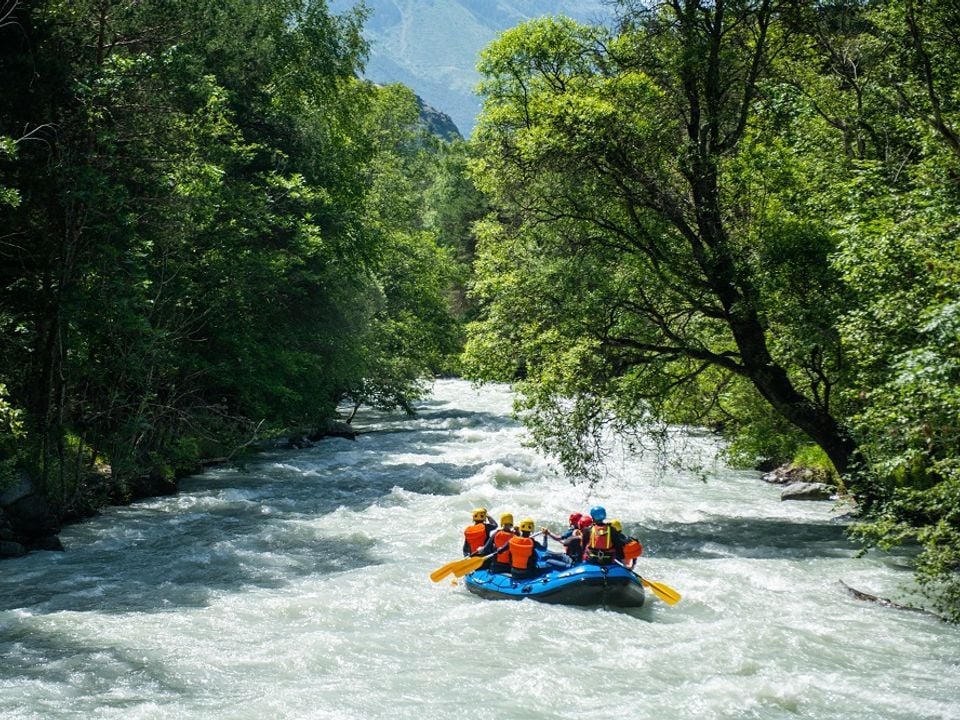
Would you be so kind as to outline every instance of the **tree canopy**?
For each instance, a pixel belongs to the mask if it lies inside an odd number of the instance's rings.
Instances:
[[[450,251],[424,223],[423,189],[431,185],[438,152],[420,130],[416,98],[406,87],[378,87],[358,79],[366,53],[359,12],[334,16],[322,0],[195,2],[191,0],[87,0],[67,3],[51,1],[17,4],[0,25],[0,164],[0,382],[7,439],[17,418],[16,454],[62,509],[78,501],[88,467],[107,465],[120,480],[149,472],[168,475],[205,458],[228,455],[255,435],[321,429],[342,400],[405,408],[422,390],[419,380],[446,367],[459,339],[446,297],[455,273]]]
[[[481,313],[469,331],[466,366],[476,378],[518,379],[522,410],[541,446],[557,455],[574,474],[591,476],[606,432],[630,433],[654,423],[698,423],[725,429],[740,460],[788,460],[808,443],[819,447],[862,512],[861,537],[887,546],[911,539],[924,543],[920,573],[957,618],[960,559],[957,375],[958,201],[956,4],[951,2],[829,3],[765,0],[676,0],[658,3],[619,2],[620,20],[614,32],[553,18],[539,19],[506,32],[486,50],[482,61],[484,108],[475,138],[475,180],[495,204],[481,228],[475,292]]]

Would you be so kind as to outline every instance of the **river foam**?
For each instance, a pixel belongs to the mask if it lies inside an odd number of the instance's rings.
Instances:
[[[701,454],[702,473],[660,466],[653,458],[622,457],[596,491],[568,483],[553,464],[528,447],[523,429],[510,418],[511,394],[503,385],[476,389],[459,380],[439,381],[415,418],[367,411],[354,421],[368,431],[355,442],[333,438],[304,451],[270,453],[242,468],[221,468],[182,482],[182,494],[113,509],[63,533],[67,553],[36,553],[0,564],[0,717],[19,720],[72,718],[283,719],[473,718],[570,719],[606,714],[633,719],[960,719],[960,631],[924,614],[887,609],[852,599],[838,580],[883,596],[905,597],[911,578],[907,557],[858,554],[843,535],[844,523],[830,503],[786,503],[754,473],[731,470],[717,461],[714,439],[688,435],[688,446]],[[639,571],[680,591],[684,600],[671,608],[652,597],[643,609],[624,612],[478,599],[459,584],[429,582],[430,571],[459,555],[463,527],[477,504],[562,529],[568,512],[601,503],[647,546]]]

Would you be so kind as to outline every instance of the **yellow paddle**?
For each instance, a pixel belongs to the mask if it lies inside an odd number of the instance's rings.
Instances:
[[[639,578],[643,586],[648,588],[659,598],[671,606],[675,604],[681,600],[681,595],[674,589],[662,583],[650,581],[640,575],[620,561],[615,559],[615,563],[626,569]]]
[[[488,559],[501,552],[506,548],[506,544],[487,555],[481,556],[477,556],[473,554],[464,558],[450,562],[433,571],[430,575],[431,581],[438,582],[448,575],[452,573],[457,577],[462,577],[476,570]],[[537,537],[543,533],[538,531],[530,537]]]
[[[465,558],[463,558],[449,562],[433,571],[430,575],[431,580],[434,582],[438,582],[454,571],[454,568],[459,564],[463,562]]]
[[[431,580],[438,582],[447,576],[452,573],[458,578],[470,573],[477,569],[490,557],[502,551],[503,547],[488,555],[480,556],[471,555],[448,563],[433,571],[430,575]]]
[[[497,551],[488,555],[464,558],[453,570],[453,574],[458,578],[462,577],[478,569],[491,557],[497,554]]]

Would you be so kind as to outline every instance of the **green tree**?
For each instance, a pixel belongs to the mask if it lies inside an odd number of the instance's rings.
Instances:
[[[361,13],[332,16],[323,0],[235,0],[213,4],[182,0],[49,2],[25,5],[13,24],[1,28],[0,81],[11,91],[0,98],[0,136],[26,127],[32,138],[4,161],[3,251],[0,320],[4,325],[4,377],[13,407],[22,408],[26,440],[41,483],[62,507],[71,503],[88,464],[104,459],[119,478],[135,478],[148,470],[161,477],[204,456],[225,454],[257,432],[322,427],[343,398],[364,386],[366,400],[404,405],[417,390],[416,379],[435,368],[455,335],[444,304],[448,261],[418,218],[427,165],[410,136],[412,94],[377,88],[358,79],[366,48],[360,35]]]
[[[958,471],[960,401],[956,390],[960,381],[957,271],[960,263],[956,218],[960,212],[960,170],[957,137],[960,117],[955,90],[960,54],[956,33],[960,12],[956,2],[908,2],[840,5],[806,25],[817,37],[815,59],[847,57],[847,69],[841,72],[837,63],[809,63],[807,72],[817,88],[833,86],[834,102],[855,110],[865,137],[853,162],[836,167],[822,206],[840,241],[831,260],[850,294],[837,325],[848,352],[851,373],[843,390],[869,475],[858,536],[867,544],[887,548],[906,543],[919,543],[918,576],[946,617],[960,621],[960,485]],[[805,96],[821,111],[824,92],[808,92]],[[831,121],[830,127],[844,131],[842,125]]]
[[[476,239],[473,226],[490,210],[485,198],[476,187],[469,174],[470,146],[462,140],[443,144],[437,151],[436,164],[431,183],[424,194],[424,226],[435,233],[441,246],[448,249],[455,258],[457,271],[453,289],[453,309],[459,317],[470,320],[475,311],[467,296],[467,289],[472,279],[472,267],[476,254]]]
[[[423,394],[423,380],[447,369],[461,342],[448,300],[456,270],[452,249],[442,246],[436,232],[425,224],[424,193],[434,180],[442,153],[437,141],[425,135],[420,126],[416,97],[409,89],[394,84],[377,89],[372,110],[367,117],[368,133],[378,150],[367,169],[369,190],[364,213],[368,229],[377,239],[379,251],[371,269],[371,283],[367,297],[372,315],[364,330],[362,350],[358,362],[362,369],[344,393],[355,405],[370,404],[384,408],[400,407],[412,413],[411,401]]]
[[[619,32],[613,36],[563,20],[539,20],[507,32],[485,52],[483,62],[485,106],[476,138],[481,157],[478,180],[499,206],[499,217],[486,226],[477,291],[486,304],[483,318],[473,327],[468,352],[473,372],[484,377],[524,376],[523,389],[538,438],[576,470],[587,470],[597,434],[611,425],[625,431],[644,420],[669,417],[671,409],[695,407],[684,396],[701,400],[705,372],[740,378],[784,418],[822,447],[841,473],[849,470],[857,449],[830,392],[840,368],[838,343],[828,324],[836,280],[825,269],[830,242],[821,225],[801,214],[799,171],[788,155],[754,128],[761,82],[770,76],[772,57],[788,42],[779,4],[772,2],[701,3],[692,0],[644,8],[625,5]],[[805,293],[824,300],[828,312],[818,317]]]

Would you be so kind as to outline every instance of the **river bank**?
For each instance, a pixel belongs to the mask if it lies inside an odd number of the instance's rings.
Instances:
[[[128,477],[115,475],[107,464],[93,467],[83,475],[79,489],[67,505],[55,509],[27,473],[21,471],[16,474],[11,485],[0,492],[0,560],[20,557],[31,551],[64,551],[59,535],[63,528],[95,516],[108,507],[125,506],[142,500],[178,494],[181,479],[202,474],[206,469],[234,462],[257,453],[286,448],[296,450],[307,448],[326,438],[335,437],[353,439],[360,433],[348,423],[340,420],[331,420],[320,430],[293,433],[285,438],[251,442],[225,457],[196,459],[173,467],[157,467],[150,471]],[[236,456],[241,450],[244,456]]]

